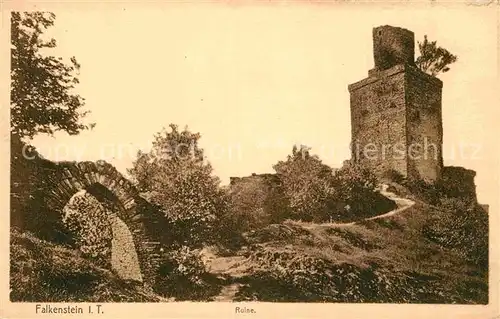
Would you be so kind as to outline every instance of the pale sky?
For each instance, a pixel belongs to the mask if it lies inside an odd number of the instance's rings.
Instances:
[[[387,24],[413,30],[417,40],[423,39],[424,34],[459,57],[449,73],[439,76],[443,81],[444,165],[459,165],[477,171],[476,181],[479,200],[493,205],[497,199],[498,159],[497,50],[496,10],[466,6],[430,6],[332,5],[255,5],[233,6],[217,4],[193,5],[171,5],[159,7],[134,5],[125,8],[56,10],[56,24],[51,33],[59,43],[55,54],[68,58],[74,55],[82,66],[78,91],[86,100],[86,108],[92,112],[88,119],[98,124],[94,129],[76,136],[59,133],[55,137],[37,136],[33,143],[46,157],[56,160],[107,160],[123,172],[130,166],[138,148],[147,150],[155,133],[172,123],[202,134],[201,143],[218,176],[227,184],[230,176],[243,176],[255,173],[273,172],[272,165],[285,158],[295,143],[306,144],[328,164],[336,168],[349,157],[350,119],[348,84],[362,80],[373,66],[371,28]]]

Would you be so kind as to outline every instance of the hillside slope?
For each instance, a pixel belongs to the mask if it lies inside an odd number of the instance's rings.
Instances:
[[[14,302],[18,301],[31,302],[41,301],[46,302],[152,302],[163,301],[160,297],[135,285],[124,282],[110,271],[97,266],[89,260],[85,259],[75,250],[68,249],[39,239],[28,233],[23,233],[13,230],[11,234],[10,299]]]
[[[236,257],[237,263],[231,263],[226,256],[224,261],[228,269],[216,265],[223,259],[215,258],[212,262],[212,268],[226,274],[235,273],[228,289],[232,292],[226,299],[267,301],[366,302],[445,303],[474,304],[488,304],[487,241],[487,234],[480,232],[487,223],[487,214],[482,210],[465,213],[443,210],[417,200],[414,205],[399,213],[381,218],[344,225],[304,223],[291,221],[272,225],[246,235],[250,245]]]
[[[210,274],[218,280],[213,282],[215,295],[205,298],[218,301],[333,302],[364,302],[488,304],[488,214],[477,206],[474,210],[453,210],[454,202],[436,207],[413,197],[406,201],[395,200],[406,205],[404,209],[398,208],[396,213],[354,223],[340,224],[316,224],[289,220],[279,224],[272,224],[244,234],[247,244],[236,253],[219,256],[208,249],[203,250],[203,258]],[[151,302],[172,301],[135,285],[122,281],[111,272],[84,258],[76,251],[41,240],[28,233],[21,233],[13,229],[11,235],[11,301]],[[207,290],[207,286],[199,286],[200,293]]]

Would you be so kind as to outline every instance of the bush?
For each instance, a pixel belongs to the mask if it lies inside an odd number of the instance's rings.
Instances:
[[[419,197],[423,200],[433,205],[441,205],[441,198],[453,198],[466,199],[472,202],[476,201],[474,180],[475,172],[461,167],[444,167],[443,169],[441,178],[431,183],[425,181],[421,179],[407,179],[405,178],[400,184],[404,186],[413,194]]]
[[[377,177],[369,170],[357,165],[347,165],[336,171],[334,178],[334,185],[338,192],[338,198],[348,204],[353,204],[356,202],[363,201],[366,194],[374,192],[377,185]]]
[[[346,204],[348,208],[347,212],[343,212],[333,217],[336,220],[354,220],[380,214],[396,208],[396,204],[391,200],[385,197],[375,190],[378,182],[377,178],[370,170],[357,165],[347,165],[336,172],[334,176],[334,185],[337,191],[339,201]]]
[[[109,219],[107,213],[103,207],[95,198],[83,190],[73,196],[63,210],[63,222],[74,241],[74,245],[81,251],[85,257],[93,260],[104,266],[109,266],[111,251],[111,241],[113,236]]]
[[[475,202],[470,199],[466,198],[446,197],[444,197],[439,199],[439,207],[446,211],[457,213],[464,212],[468,212],[472,213],[475,210],[476,206]]]
[[[220,289],[217,284],[217,280],[212,275],[207,272],[198,250],[193,250],[186,246],[182,246],[174,250],[169,250],[163,257],[153,289],[161,295],[168,297],[174,297],[178,300],[209,300],[210,297],[217,293]]]
[[[405,178],[401,173],[393,169],[388,169],[390,170],[385,171],[383,175],[384,177],[385,178],[391,181],[396,183],[401,184],[404,182]]]
[[[435,184],[431,184],[419,179],[407,179],[403,182],[403,186],[407,187],[409,191],[419,197],[426,202],[430,203],[431,205],[435,205],[439,204],[440,197],[442,196],[441,190],[441,186],[437,183]]]
[[[302,145],[301,149],[293,148],[292,154],[288,156],[287,161],[280,161],[273,167],[282,179],[286,195],[289,201],[291,210],[290,219],[316,222],[343,221],[351,221],[386,212],[396,207],[395,203],[375,191],[378,181],[374,174],[369,170],[357,165],[347,165],[335,172],[328,166],[322,163],[318,157],[309,154],[309,148]]]
[[[281,181],[278,175],[266,174],[255,175],[239,179],[231,182],[230,191],[231,204],[230,213],[227,217],[237,228],[241,232],[257,229],[261,228],[273,223],[278,223],[289,217],[289,207]]]
[[[447,198],[443,200],[442,207],[447,210],[438,215],[432,216],[422,230],[424,236],[444,247],[453,249],[466,259],[470,264],[478,266],[481,271],[488,272],[488,234],[489,230],[488,221],[488,215],[479,207],[465,200]]]
[[[406,303],[428,303],[463,302],[468,299],[458,293],[446,294],[447,287],[439,277],[431,277],[417,272],[388,270],[379,268],[375,263],[368,267],[361,267],[348,263],[337,263],[330,260],[304,255],[291,250],[264,248],[253,253],[250,258],[258,264],[257,271],[247,279],[249,285],[242,288],[236,298],[241,301],[250,300],[273,302],[379,302]]]
[[[284,191],[290,206],[290,218],[295,220],[316,221],[323,219],[328,215],[328,209],[336,199],[336,191],[334,187],[332,178],[333,172],[330,167],[322,163],[318,156],[309,154],[309,148],[305,146],[301,146],[299,150],[295,145],[292,150],[292,154],[288,156],[286,161],[280,161],[276,164],[273,167],[282,180]]]

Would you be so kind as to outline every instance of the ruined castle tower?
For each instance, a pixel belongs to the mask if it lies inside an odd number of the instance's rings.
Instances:
[[[443,136],[441,106],[442,82],[437,78],[423,72],[414,65],[415,45],[413,32],[405,29],[389,26],[381,26],[373,29],[373,50],[375,67],[368,72],[368,77],[348,86],[350,95],[352,142],[352,160],[369,168],[381,175],[392,169],[409,178],[419,178],[431,182],[440,178],[443,165],[442,152],[442,142]]]

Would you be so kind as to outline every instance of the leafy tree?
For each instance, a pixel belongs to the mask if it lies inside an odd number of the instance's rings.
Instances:
[[[153,191],[153,180],[155,173],[159,163],[153,160],[154,158],[151,154],[143,152],[140,149],[137,153],[136,160],[134,163],[133,168],[127,170],[129,174],[130,174],[136,185],[139,191],[147,193]]]
[[[82,130],[92,128],[94,124],[85,125],[80,122],[89,112],[81,110],[84,105],[84,99],[71,91],[79,81],[77,77],[80,66],[74,57],[71,58],[71,64],[65,64],[61,57],[47,56],[41,52],[56,47],[55,39],[46,40],[42,37],[45,30],[54,25],[55,15],[51,13],[41,12],[12,12],[11,19],[11,132],[14,136],[31,138],[38,133],[45,133],[52,134],[56,131],[65,131],[72,135],[76,135]]]
[[[287,161],[280,161],[273,167],[282,180],[285,193],[288,198],[292,212],[292,217],[309,221],[313,220],[322,219],[327,212],[330,205],[336,196],[336,190],[333,185],[333,172],[331,168],[323,163],[316,155],[310,155],[308,146],[301,145],[299,150],[295,145],[292,150],[292,154],[288,156]]]
[[[419,49],[420,55],[415,62],[418,67],[423,71],[433,76],[435,76],[440,73],[444,73],[450,71],[449,65],[457,61],[457,56],[453,55],[447,50],[441,47],[437,47],[436,41],[428,41],[426,34],[423,42],[418,42]]]
[[[228,221],[232,222],[234,228],[242,232],[261,228],[273,223],[278,223],[289,217],[289,207],[288,202],[284,194],[284,190],[280,179],[274,175],[263,174],[252,179],[231,185],[230,190],[231,206]]]
[[[215,241],[214,232],[218,227],[222,227],[220,218],[225,212],[227,208],[227,195],[219,186],[220,180],[211,174],[213,170],[210,164],[204,161],[203,151],[198,145],[201,134],[191,132],[186,128],[181,132],[176,125],[170,124],[171,132],[165,130],[155,135],[152,150],[147,153],[140,152],[129,173],[143,192],[147,192],[151,201],[163,207],[169,221],[173,223],[173,229],[176,233],[175,239],[179,239],[180,244],[192,247]]]
[[[281,161],[273,167],[282,179],[286,195],[292,212],[290,218],[316,222],[335,221],[351,221],[382,213],[394,208],[396,204],[376,191],[377,179],[371,171],[357,165],[349,164],[336,171],[326,165],[315,155],[310,155],[308,147],[304,146],[298,148],[294,146],[291,155],[288,156],[287,161]]]

